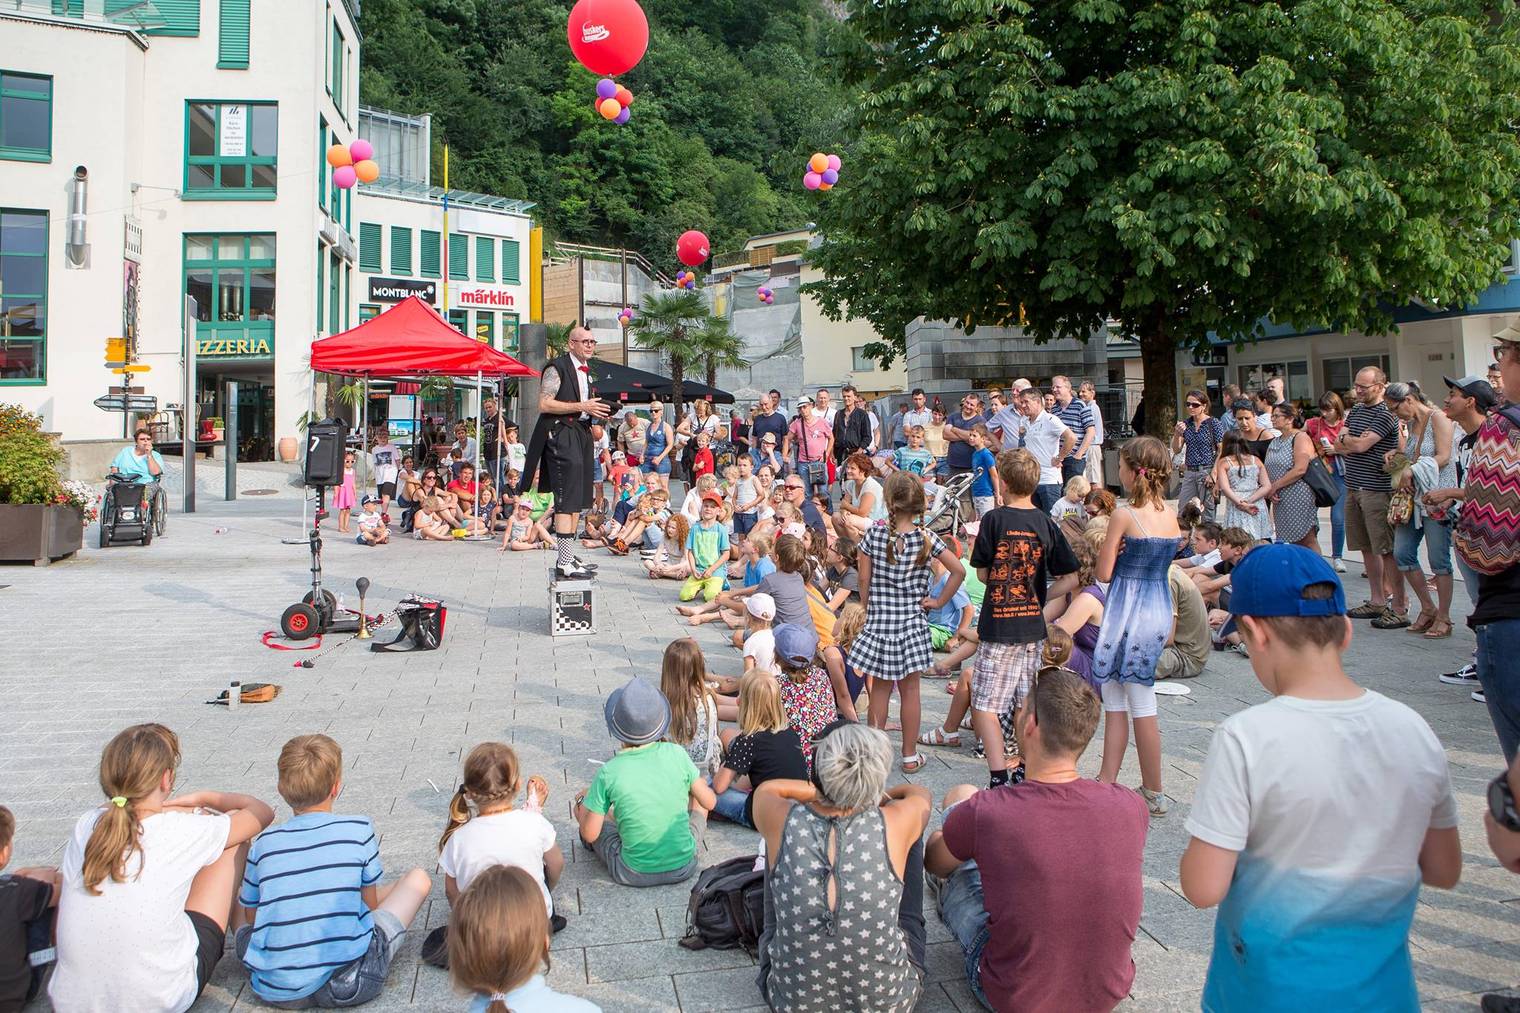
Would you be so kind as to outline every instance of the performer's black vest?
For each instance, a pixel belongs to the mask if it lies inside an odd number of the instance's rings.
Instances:
[[[580,417],[540,413],[527,449],[522,485],[523,489],[536,488],[547,489],[547,477],[540,487],[540,476],[544,450],[551,427]],[[567,352],[551,360],[544,368],[542,376],[546,377],[552,369],[559,377],[559,387],[554,399],[563,402],[575,402],[581,400],[577,368]]]

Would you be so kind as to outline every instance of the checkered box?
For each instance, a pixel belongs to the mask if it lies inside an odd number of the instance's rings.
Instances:
[[[560,580],[551,582],[549,592],[550,633],[552,637],[592,635],[596,633],[594,580]]]

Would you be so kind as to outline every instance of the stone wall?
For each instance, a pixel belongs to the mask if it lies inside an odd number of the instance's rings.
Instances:
[[[1097,332],[1086,342],[1069,339],[1038,344],[1019,327],[980,327],[970,336],[951,322],[916,320],[906,330],[908,389],[921,387],[932,397],[937,394],[949,405],[965,390],[996,385],[1005,387],[1021,376],[1044,388],[1053,375],[1066,374],[1076,383],[1085,378],[1104,384],[1108,378],[1106,332]]]

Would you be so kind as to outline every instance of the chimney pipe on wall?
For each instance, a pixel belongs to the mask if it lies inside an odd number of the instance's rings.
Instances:
[[[80,269],[89,267],[89,246],[87,240],[88,169],[82,165],[76,167],[68,185],[68,206],[66,230],[66,261],[69,268]]]

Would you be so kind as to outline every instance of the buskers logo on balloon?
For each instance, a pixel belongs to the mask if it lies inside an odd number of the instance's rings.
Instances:
[[[603,41],[611,37],[611,32],[603,25],[587,22],[582,25],[582,42],[589,43]]]

